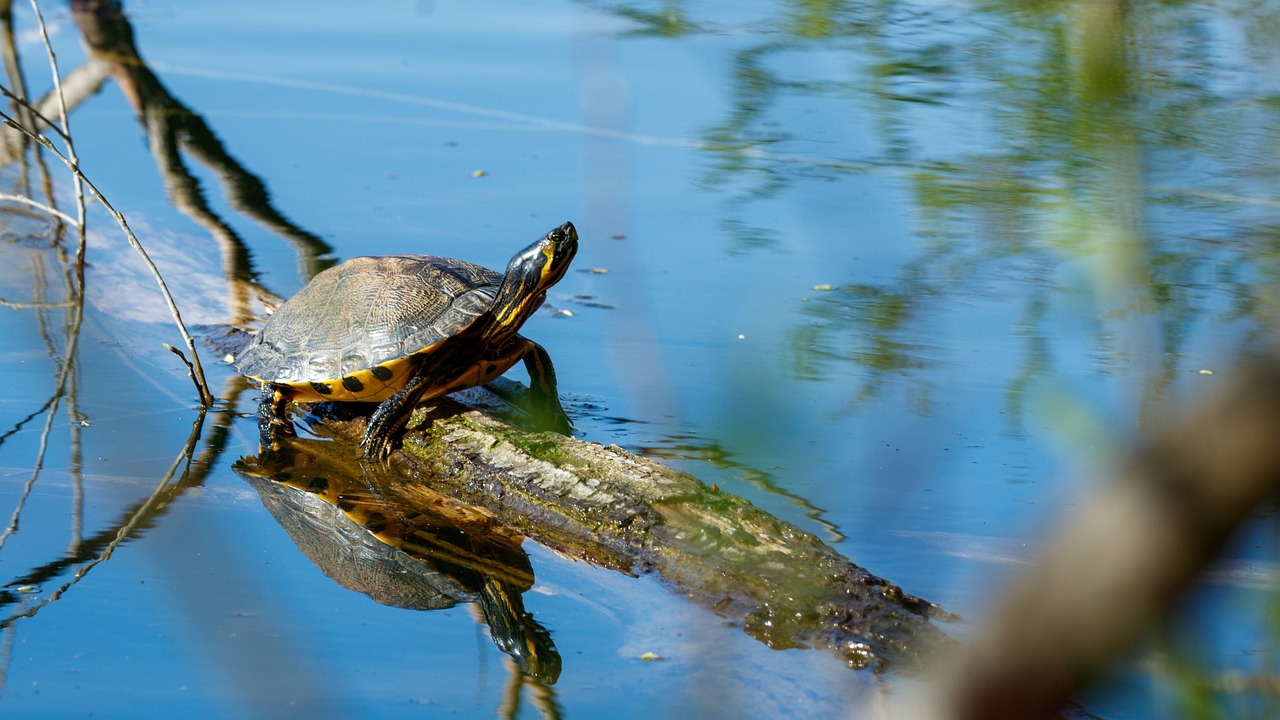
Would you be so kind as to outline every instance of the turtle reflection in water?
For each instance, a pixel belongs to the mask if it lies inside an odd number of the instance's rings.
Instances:
[[[523,324],[544,301],[546,291],[563,277],[577,250],[577,232],[567,221],[512,257],[504,274],[459,260],[425,255],[399,255],[355,258],[318,274],[309,284],[277,310],[236,360],[238,370],[265,387],[258,420],[264,447],[270,447],[275,433],[293,434],[284,414],[287,402],[380,402],[370,419],[362,443],[365,456],[384,459],[391,451],[394,439],[417,403],[494,380],[522,359],[529,374],[531,409],[538,427],[568,435],[571,426],[558,399],[554,369],[545,348],[517,334]]]
[[[520,547],[522,537],[474,508],[441,495],[410,507],[379,499],[364,481],[344,471],[342,461],[332,456],[332,443],[292,440],[265,465],[250,457],[235,463],[234,470],[258,492],[264,504],[305,555],[331,579],[384,605],[420,610],[444,609],[472,601],[480,606],[494,645],[513,659],[523,673],[547,685],[556,683],[562,662],[548,631],[524,610],[521,593],[531,588],[535,578],[527,555]]]

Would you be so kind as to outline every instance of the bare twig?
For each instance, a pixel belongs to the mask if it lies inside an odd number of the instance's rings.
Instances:
[[[186,357],[182,351],[175,347],[163,342],[163,346],[180,359],[185,364],[188,369],[188,376],[192,381],[196,388],[198,393],[201,391],[200,384],[196,377],[196,371],[192,363]]]
[[[4,87],[0,87],[0,94],[20,105],[24,107],[31,112],[35,119],[39,121],[49,128],[65,141],[68,140],[68,135],[64,129],[44,115],[42,111],[24,98],[16,94]]]
[[[78,217],[77,274],[82,281],[84,258],[87,242],[85,218],[86,214],[83,186],[84,179],[78,168],[78,161],[70,131],[65,99],[61,84],[61,75],[58,68],[57,62],[37,0],[30,0],[33,9],[50,64],[53,85],[58,104],[62,135],[64,139],[73,175]],[[201,393],[202,402],[205,394]]]
[[[26,196],[22,195],[6,193],[0,193],[0,201],[5,201],[25,204],[38,209],[63,221],[71,225],[78,225],[77,220],[69,215],[47,204],[38,201]]]

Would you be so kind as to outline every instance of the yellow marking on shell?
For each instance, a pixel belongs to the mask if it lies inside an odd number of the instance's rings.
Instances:
[[[344,402],[381,402],[403,388],[413,376],[416,355],[403,357],[329,381],[288,383],[284,385],[288,399],[300,403],[331,401]],[[430,377],[431,387],[420,397],[419,403],[448,393],[488,383],[505,373],[522,357],[524,346],[517,343],[511,351],[500,357],[479,358],[456,373],[442,377]],[[429,366],[425,371],[431,373]]]
[[[300,402],[336,401],[341,402],[381,402],[403,388],[412,375],[413,364],[411,356],[389,361],[373,367],[353,372],[340,378],[319,382],[303,382],[287,383],[293,400]]]

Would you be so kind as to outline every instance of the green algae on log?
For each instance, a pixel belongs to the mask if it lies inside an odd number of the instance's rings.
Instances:
[[[528,433],[447,398],[426,412],[419,408],[401,447],[383,466],[366,468],[366,476],[386,498],[411,506],[441,493],[487,510],[501,523],[570,558],[629,574],[655,573],[673,588],[727,619],[739,622],[748,634],[774,648],[829,648],[851,667],[918,666],[923,657],[952,642],[931,620],[951,619],[951,614],[852,563],[818,538],[696,478],[619,448],[548,433]],[[365,418],[338,419],[327,417],[315,428],[355,447],[364,429]]]

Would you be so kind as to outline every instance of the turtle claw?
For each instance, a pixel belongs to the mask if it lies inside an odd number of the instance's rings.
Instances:
[[[371,416],[361,443],[365,458],[385,461],[393,451],[395,440],[407,422],[413,409],[428,387],[423,376],[414,376],[403,388],[381,403]]]
[[[380,436],[376,436],[367,431],[361,442],[364,457],[367,459],[385,463],[389,458],[394,449],[394,445],[390,437]],[[372,424],[369,429],[372,430]]]

